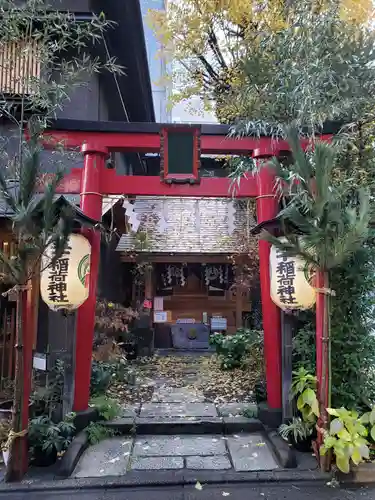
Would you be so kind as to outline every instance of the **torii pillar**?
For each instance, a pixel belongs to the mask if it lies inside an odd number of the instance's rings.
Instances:
[[[259,240],[259,261],[264,339],[264,352],[267,392],[267,405],[260,405],[259,416],[262,421],[271,427],[278,427],[282,419],[282,369],[281,360],[282,352],[281,319],[280,310],[271,299],[270,284],[270,244],[264,240]],[[270,142],[270,150],[264,148],[254,150],[253,157],[259,167],[257,178],[258,194],[256,200],[258,224],[262,222],[276,217],[279,211],[279,206],[275,191],[275,183],[276,179],[274,170],[266,162],[276,155]]]
[[[74,386],[73,411],[85,411],[88,407],[90,392],[90,385],[93,341],[95,321],[96,295],[100,258],[100,241],[101,237],[99,229],[87,229],[82,231],[91,244],[89,294],[87,301],[79,307],[77,314],[74,371]],[[102,195],[100,191],[100,182],[102,173],[105,168],[105,162],[109,151],[103,147],[88,143],[82,146],[82,152],[84,156],[84,166],[82,175],[80,207],[85,214],[95,220],[100,221],[102,216]]]

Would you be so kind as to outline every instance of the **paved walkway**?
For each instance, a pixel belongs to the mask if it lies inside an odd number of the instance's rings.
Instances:
[[[319,485],[302,485],[297,482],[296,484],[280,485],[255,485],[251,484],[231,485],[202,485],[202,489],[198,490],[192,485],[177,487],[130,488],[80,489],[61,491],[50,491],[36,492],[30,491],[26,492],[0,492],[0,499],[9,500],[129,500],[218,500],[224,498],[231,500],[327,500],[375,500],[375,488],[364,488],[353,490],[342,488],[335,488]]]
[[[125,474],[129,470],[173,470],[177,469],[204,470],[230,470],[241,471],[272,470],[279,467],[262,433],[230,435],[154,435],[130,437],[121,436],[105,440],[87,450],[81,459],[73,474],[74,477],[88,477],[113,476]],[[248,404],[230,403],[218,406],[204,401],[204,396],[193,388],[185,387],[173,387],[163,384],[155,389],[151,402],[127,409],[127,415],[133,415],[137,420],[138,424],[143,421],[159,423],[164,422],[171,423],[201,420],[220,420],[225,418],[242,419],[241,413]]]

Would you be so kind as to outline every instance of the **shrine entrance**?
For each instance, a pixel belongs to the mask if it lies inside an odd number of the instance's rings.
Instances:
[[[274,193],[275,175],[270,166],[264,165],[256,176],[245,176],[234,192],[228,177],[206,177],[200,174],[200,154],[244,155],[252,157],[255,162],[262,163],[289,150],[288,143],[267,137],[234,139],[228,137],[228,127],[219,125],[211,126],[195,126],[119,123],[92,123],[83,121],[65,120],[53,124],[46,140],[46,148],[56,141],[68,148],[80,148],[84,157],[84,167],[72,169],[60,186],[60,193],[80,195],[82,211],[91,218],[100,220],[102,216],[102,201],[105,196],[150,197],[162,197],[224,199],[256,199],[257,222],[261,223],[275,217],[279,211],[278,200]],[[271,301],[270,290],[269,259],[270,245],[262,239],[259,243],[259,259],[264,338],[264,349],[268,407],[270,412],[281,416],[282,394],[280,309]],[[94,229],[85,233],[92,246],[90,274],[90,291],[88,300],[78,309],[77,318],[75,352],[74,411],[86,410],[88,406],[97,281],[100,257],[100,233]],[[109,154],[120,152],[141,154],[152,153],[160,156],[160,171],[153,175],[120,175],[106,164]],[[195,305],[186,306],[188,315],[196,314]],[[223,313],[215,307],[210,313]],[[208,254],[204,260],[196,263],[207,264]],[[203,322],[205,310],[200,310],[200,314]],[[178,298],[174,304],[178,312]]]

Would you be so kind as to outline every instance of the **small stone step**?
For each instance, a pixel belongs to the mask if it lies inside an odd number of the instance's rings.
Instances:
[[[187,456],[191,455],[196,456],[224,455],[226,452],[225,440],[215,436],[196,436],[176,435],[174,436],[140,436],[136,437],[133,452],[133,456]]]
[[[210,403],[146,403],[142,405],[139,416],[143,418],[148,417],[196,417],[216,417],[217,413],[215,405]]]
[[[211,434],[232,434],[244,432],[249,433],[256,432],[260,432],[264,430],[263,424],[257,419],[249,419],[240,416],[234,417],[187,417],[183,416],[179,417],[160,417],[131,417],[121,418],[108,422],[103,422],[104,425],[118,430],[122,434],[128,434],[132,433],[149,435],[153,434],[157,435],[161,435],[165,434],[169,435],[178,434],[184,435]]]

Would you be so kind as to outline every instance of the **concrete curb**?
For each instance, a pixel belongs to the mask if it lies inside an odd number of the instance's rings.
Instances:
[[[169,435],[178,434],[186,435],[209,434],[228,434],[260,432],[264,431],[264,427],[261,421],[257,419],[241,417],[211,417],[192,420],[173,418],[160,418],[156,417],[150,418],[134,417],[126,417],[108,422],[103,422],[103,425],[110,427],[117,430],[122,434],[127,434],[134,433],[144,435]]]
[[[29,480],[22,483],[0,484],[0,492],[31,492],[64,491],[86,489],[101,489],[134,487],[165,486],[177,486],[194,484],[198,481],[202,484],[216,484],[261,483],[284,484],[291,483],[295,484],[302,483],[308,485],[325,484],[331,480],[331,475],[308,470],[304,471],[289,470],[283,470],[250,472],[196,471],[129,471],[124,476],[77,479],[53,480],[49,481],[37,480],[33,482]]]
[[[296,455],[293,449],[286,441],[281,438],[277,431],[270,429],[266,429],[265,433],[268,441],[281,467],[287,469],[295,469],[297,466],[297,462]]]
[[[81,431],[73,440],[69,446],[61,460],[60,465],[56,474],[58,476],[64,478],[70,477],[74,470],[79,460],[84,452],[89,446],[88,441],[88,435],[85,431]]]

